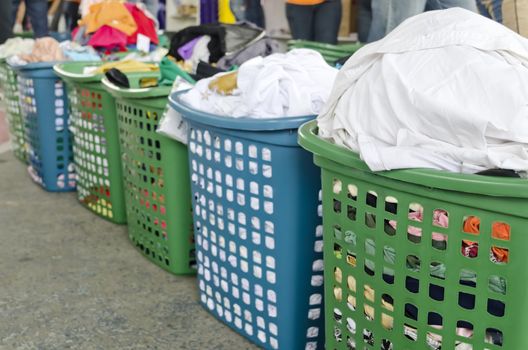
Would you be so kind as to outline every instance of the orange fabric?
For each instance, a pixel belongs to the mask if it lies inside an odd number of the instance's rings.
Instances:
[[[287,0],[287,3],[298,5],[315,5],[323,3],[326,0]]]
[[[90,5],[89,12],[79,23],[81,25],[86,25],[86,33],[92,33],[96,31],[104,25],[107,25],[119,30],[129,36],[136,32],[137,26],[132,15],[130,13],[126,8],[123,3],[118,0],[108,0],[103,2]]]
[[[510,227],[507,223],[495,222],[492,226],[492,237],[497,239],[506,240],[510,240]],[[463,231],[467,233],[474,233],[478,234],[480,227],[480,219],[474,216],[470,216],[465,220],[463,227]],[[492,246],[491,250],[494,257],[497,261],[501,263],[507,263],[509,259],[509,253],[507,249]],[[470,244],[475,243],[468,241],[464,240],[465,244]]]

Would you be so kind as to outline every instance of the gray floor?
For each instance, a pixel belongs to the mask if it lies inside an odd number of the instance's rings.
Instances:
[[[0,349],[119,349],[232,350],[257,348],[216,320],[201,308],[198,302],[195,278],[173,276],[147,261],[129,244],[125,227],[114,225],[96,217],[79,205],[74,193],[62,194],[46,193],[30,181],[23,165],[8,152],[0,155]]]

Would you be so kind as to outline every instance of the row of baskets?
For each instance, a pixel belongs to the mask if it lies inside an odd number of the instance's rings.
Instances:
[[[214,316],[265,349],[453,349],[527,349],[528,339],[523,333],[527,299],[525,291],[526,267],[525,232],[528,222],[528,187],[523,181],[418,170],[372,173],[356,155],[319,139],[312,117],[273,119],[230,119],[193,110],[180,102],[180,93],[170,95],[170,88],[122,89],[99,76],[82,75],[83,64],[67,63],[58,65],[34,64],[15,70],[1,65],[16,155],[29,163],[33,178],[49,191],[77,190],[79,200],[87,209],[115,223],[127,223],[130,240],[146,257],[163,268],[177,274],[197,273],[201,302]],[[166,108],[174,108],[188,123],[188,146],[156,132]],[[493,259],[498,249],[508,257],[504,260]],[[437,216],[447,217],[447,224],[438,225]]]

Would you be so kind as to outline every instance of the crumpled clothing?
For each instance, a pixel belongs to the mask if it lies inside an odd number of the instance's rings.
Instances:
[[[117,0],[106,0],[104,1],[90,6],[89,11],[79,22],[80,26],[86,25],[86,33],[90,34],[95,32],[100,28],[105,25],[112,27],[124,33],[129,36],[135,33],[138,27],[132,15],[121,1]]]
[[[89,39],[87,45],[94,46],[92,47],[111,49],[117,48],[124,51],[126,48],[127,38],[126,34],[115,28],[105,25],[97,30]]]
[[[202,37],[203,36],[201,36],[191,40],[177,49],[178,54],[183,58],[181,59],[187,60],[191,58],[193,51],[194,48],[196,44]]]
[[[191,69],[195,71],[200,61],[209,62],[210,58],[210,52],[208,46],[211,40],[211,37],[207,35],[200,37],[194,45],[193,50],[191,56],[186,63],[190,64],[192,68]]]
[[[137,26],[137,30],[133,34],[128,37],[127,44],[136,44],[138,34],[141,34],[149,38],[152,44],[157,45],[159,42],[157,34],[156,22],[150,17],[146,14],[144,10],[140,8],[136,5],[131,3],[125,3],[125,6],[132,16]]]
[[[320,53],[307,49],[296,49],[284,54],[274,54],[264,58],[257,57],[241,65],[238,71],[237,82],[237,89],[230,95],[217,94],[209,89],[209,83],[221,75],[216,75],[207,79],[200,80],[195,87],[182,97],[182,101],[196,109],[218,115],[233,117],[272,118],[314,115],[319,113],[323,107],[329,95],[337,70],[326,63]]]
[[[90,46],[82,46],[77,43],[70,41],[64,41],[59,44],[64,54],[69,60],[78,61],[100,61],[101,59],[98,53]]]
[[[280,52],[280,44],[276,40],[269,38],[264,38],[252,44],[233,54],[222,57],[218,62],[218,67],[226,70],[234,66],[239,66],[249,60],[255,57],[261,56],[263,57],[271,55],[271,54]]]
[[[4,58],[15,55],[24,54],[30,54],[33,48],[35,40],[31,39],[24,39],[19,37],[15,37],[7,40],[4,44],[0,45],[0,58]]]
[[[150,52],[147,54],[143,52],[139,51],[132,52],[125,56],[122,60],[132,60],[146,62],[161,62],[168,52],[168,49],[161,47],[157,47],[154,51]]]
[[[125,61],[112,62],[106,63],[98,67],[94,72],[94,74],[100,74],[105,73],[111,69],[114,68],[124,73],[137,72],[154,72],[159,71],[159,67],[155,64],[151,64],[130,60],[123,60]]]
[[[167,85],[172,86],[176,78],[176,77],[180,76],[185,79],[188,83],[194,84],[195,82],[190,75],[178,66],[177,64],[167,57],[164,57],[160,63],[160,76],[159,85]]]
[[[44,37],[36,40],[32,50],[30,54],[24,54],[18,55],[19,58],[27,63],[43,62],[64,61],[66,58],[63,53],[58,41],[51,37]]]
[[[404,168],[431,168],[456,172],[473,173],[487,169],[496,168],[524,171],[528,169],[528,108],[525,102],[528,98],[528,41],[500,24],[467,10],[453,8],[447,10],[426,12],[407,20],[382,40],[365,46],[354,54],[340,70],[328,104],[318,118],[319,136],[359,153],[371,170],[376,171]]]

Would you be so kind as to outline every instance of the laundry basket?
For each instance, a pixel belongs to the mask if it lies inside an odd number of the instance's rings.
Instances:
[[[116,99],[116,107],[119,130],[129,237],[135,246],[154,263],[175,274],[190,274],[196,272],[196,264],[192,223],[190,184],[188,169],[188,159],[186,146],[157,133],[158,124],[166,106],[170,87],[123,89],[111,83],[105,77],[103,83],[105,87]]]
[[[528,297],[526,293],[528,236],[524,235],[528,226],[528,180],[459,174],[430,170],[403,170],[373,173],[354,153],[318,138],[316,123],[311,121],[300,129],[300,144],[314,154],[315,163],[322,168],[325,278],[326,349],[525,349],[528,345],[525,327]]]
[[[73,162],[72,141],[69,129],[69,117],[67,96],[62,82],[53,71],[53,63],[32,63],[22,66],[13,67],[18,73],[18,86],[22,118],[26,121],[26,134],[29,145],[30,174],[35,182],[41,185],[45,190],[58,192],[75,190],[75,171]]]
[[[352,55],[354,53],[362,47],[361,43],[340,44],[336,45],[316,42],[304,40],[289,40],[288,43],[288,49],[303,48],[312,49],[319,52],[324,58],[328,63],[333,65],[338,59]]]
[[[115,223],[122,224],[126,223],[126,212],[122,178],[121,159],[115,102],[113,96],[104,89],[101,83],[102,74],[87,74],[83,73],[85,66],[96,66],[102,64],[97,62],[73,62],[54,65],[54,69],[57,75],[61,77],[67,86],[74,140],[73,149],[77,178],[77,192],[80,203],[98,215]]]
[[[180,102],[180,93],[174,93],[170,99],[170,105],[188,121],[189,151],[199,283],[201,303],[216,317],[250,340],[267,349],[323,349],[322,282],[322,228],[317,213],[320,184],[319,172],[312,162],[310,154],[296,145],[297,126],[313,117],[269,119],[226,118],[197,111]]]
[[[17,158],[25,163],[28,162],[27,148],[28,150],[25,134],[25,124],[20,109],[17,80],[17,74],[7,63],[5,59],[0,59],[0,83],[4,93],[6,111],[11,137],[11,145],[14,153]]]

